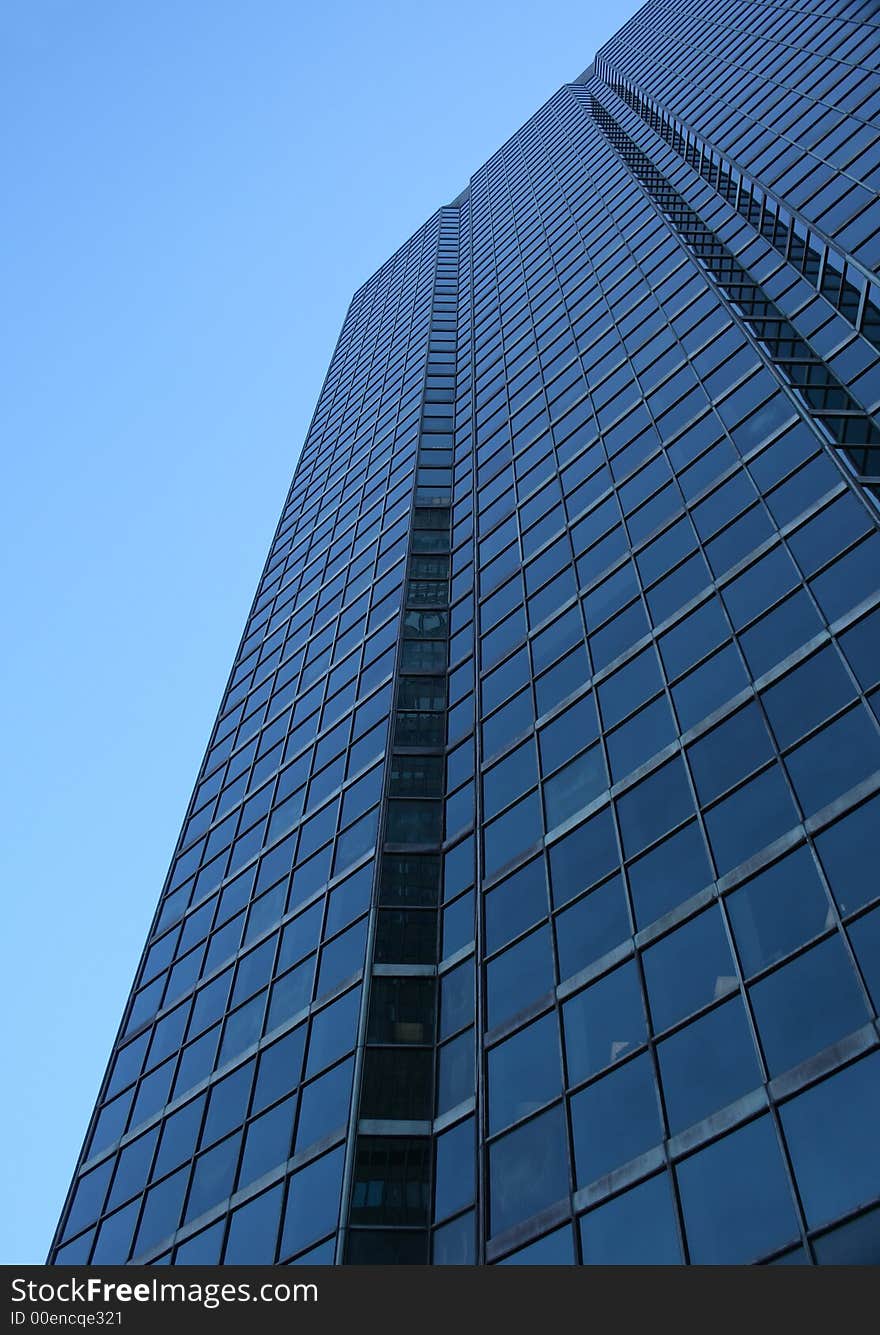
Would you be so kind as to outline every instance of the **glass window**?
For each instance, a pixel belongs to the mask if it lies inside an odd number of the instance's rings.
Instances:
[[[472,960],[468,960],[442,975],[440,981],[440,1036],[445,1037],[455,1032],[464,1025],[472,1022],[474,1013],[474,966]]]
[[[516,872],[485,895],[484,900],[486,948],[490,953],[502,947],[524,930],[546,916],[548,911],[547,883],[543,859],[537,858]]]
[[[309,1164],[291,1179],[285,1214],[282,1238],[282,1257],[287,1256],[302,1249],[337,1227],[344,1160],[344,1147],[339,1148]]]
[[[616,803],[625,853],[629,856],[636,854],[661,835],[693,813],[693,801],[681,757],[675,757],[623,795]]]
[[[705,816],[706,826],[719,875],[723,875],[774,840],[796,823],[797,817],[792,800],[778,765],[774,765],[712,808]]]
[[[608,748],[612,780],[616,782],[632,772],[674,739],[677,731],[666,696],[660,696],[649,704],[642,706],[634,717],[607,735],[606,742]]]
[[[492,1236],[501,1233],[568,1195],[569,1187],[565,1122],[562,1106],[556,1106],[490,1145],[489,1158],[491,1218],[490,1229]]]
[[[189,1222],[227,1198],[232,1192],[242,1136],[240,1130],[201,1155],[196,1160],[186,1209],[185,1222]],[[182,1176],[181,1196],[188,1168],[180,1170],[176,1177]],[[172,1231],[176,1226],[176,1220],[166,1232]]]
[[[834,647],[827,646],[764,692],[762,700],[780,748],[786,748],[843,705],[853,698],[854,690]]]
[[[484,814],[487,821],[521,794],[537,783],[537,763],[533,741],[529,739],[483,775]]]
[[[876,897],[878,890],[876,874],[876,832],[880,825],[880,797],[874,797],[816,836],[816,847],[834,896],[843,913],[849,913]]]
[[[537,1110],[541,1105],[560,1095],[562,1084],[556,1015],[552,1013],[541,1018],[491,1050],[488,1055],[489,1111],[489,1132],[497,1131]]]
[[[250,1201],[231,1215],[229,1231],[224,1256],[224,1264],[253,1265],[265,1265],[275,1254],[282,1199],[283,1185],[279,1184]]]
[[[550,847],[549,855],[553,904],[557,907],[569,901],[590,885],[601,879],[618,866],[617,844],[610,805],[593,816]]]
[[[864,978],[873,1002],[875,1010],[880,1010],[880,910],[875,909],[852,924],[849,930],[849,936]]]
[[[560,979],[568,978],[595,961],[629,937],[631,929],[622,879],[619,875],[611,878],[559,914],[555,921]]]
[[[744,972],[748,976],[775,962],[804,942],[831,925],[830,907],[808,848],[802,846],[745,883],[727,898],[726,905]]]
[[[642,996],[635,963],[629,962],[604,977],[566,1002],[563,1008],[563,1018],[569,1084],[575,1084],[622,1058],[645,1042],[647,1034]]]
[[[436,1116],[440,1116],[474,1095],[475,1089],[474,1033],[472,1027],[439,1048]]]
[[[668,1177],[665,1173],[654,1177],[607,1202],[583,1217],[580,1223],[584,1265],[674,1265],[682,1262],[675,1211]]]
[[[809,1228],[819,1227],[876,1197],[880,1189],[880,1157],[876,1153],[877,1127],[880,1122],[880,1054],[873,1053],[798,1096],[782,1108],[781,1118]]]
[[[663,1132],[650,1056],[645,1053],[617,1068],[573,1097],[571,1103],[577,1183],[584,1186],[641,1154],[662,1140]]]
[[[865,1023],[868,1017],[862,994],[840,938],[836,935],[801,955],[751,988],[751,999],[771,1076],[786,1070]]]
[[[689,729],[739,692],[746,684],[748,679],[734,645],[728,644],[672,687],[672,695],[682,730]]]
[[[671,1134],[676,1134],[760,1085],[762,1078],[742,1002],[739,998],[734,998],[696,1020],[659,1045],[658,1056]]]
[[[808,741],[801,744],[787,757],[786,764],[796,793],[807,817],[813,814],[880,768],[880,737],[870,714],[858,705]]]
[[[474,1211],[470,1211],[433,1231],[432,1265],[475,1265],[474,1220]]]
[[[700,1265],[749,1263],[771,1252],[798,1237],[797,1222],[778,1143],[769,1118],[763,1117],[741,1128],[679,1164],[676,1171],[691,1262]]]
[[[720,912],[715,906],[689,921],[645,951],[642,957],[654,1029],[663,1030],[697,1009],[719,998],[737,985],[735,970]]]
[[[248,1128],[238,1182],[240,1187],[245,1186],[288,1158],[291,1148],[296,1098],[288,1098],[264,1115],[255,1119]]]
[[[551,773],[591,742],[595,741],[598,736],[598,723],[595,704],[592,694],[588,694],[577,701],[539,732],[539,743],[542,769],[545,775]]]
[[[602,749],[597,744],[581,754],[545,782],[544,789],[547,828],[552,829],[586,807],[607,789],[608,781]]]
[[[876,1265],[880,1259],[880,1210],[876,1209],[827,1233],[815,1241],[814,1246],[817,1263],[821,1265]]]
[[[474,1118],[469,1118],[437,1137],[435,1157],[434,1214],[436,1220],[443,1219],[473,1201],[475,1186],[475,1163]]]
[[[550,991],[554,985],[553,963],[549,927],[544,925],[491,961],[486,967],[487,993],[487,1026],[494,1028]]]
[[[751,703],[714,728],[688,749],[688,758],[699,798],[702,803],[708,803],[773,755],[772,744],[757,705]]]
[[[570,1227],[565,1226],[515,1252],[498,1263],[502,1265],[575,1265],[574,1245]]]
[[[628,875],[638,929],[658,919],[710,883],[713,878],[702,834],[696,822],[691,822],[650,852],[629,865]]]
[[[300,1109],[298,1117],[294,1150],[298,1154],[325,1136],[343,1127],[348,1119],[353,1069],[353,1061],[349,1059],[336,1066],[304,1087],[300,1096]]]

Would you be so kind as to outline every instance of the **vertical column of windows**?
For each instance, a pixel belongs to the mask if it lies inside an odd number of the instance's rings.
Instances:
[[[441,954],[440,909],[443,896],[450,601],[450,576],[458,245],[458,213],[450,209],[442,214],[432,306],[409,551],[384,828],[384,845],[378,881],[372,975],[366,1022],[357,1129],[352,1156],[346,1263],[423,1263],[429,1259],[435,1181],[442,1187],[448,1139],[434,1137],[436,1043],[456,1021],[457,1000],[437,973]]]

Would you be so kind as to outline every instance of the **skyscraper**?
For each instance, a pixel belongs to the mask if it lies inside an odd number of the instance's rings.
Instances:
[[[55,1263],[826,1263],[880,1259],[880,1030],[880,888],[876,852],[880,813],[880,296],[875,271],[880,260],[880,16],[871,0],[650,0],[574,82],[566,85],[353,296],[234,663],[55,1241]]]

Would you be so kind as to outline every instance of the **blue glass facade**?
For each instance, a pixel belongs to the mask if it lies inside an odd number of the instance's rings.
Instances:
[[[880,891],[875,844],[880,810],[880,289],[879,21],[873,3],[649,0],[576,82],[564,86],[353,298],[248,620],[55,1242],[54,1262],[560,1264],[840,1263],[880,1260],[880,1172],[874,1146],[880,1106]]]

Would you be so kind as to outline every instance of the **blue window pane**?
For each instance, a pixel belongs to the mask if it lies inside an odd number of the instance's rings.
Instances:
[[[584,752],[545,782],[544,789],[547,829],[551,830],[588,806],[608,788],[608,781],[602,749],[597,745]]]
[[[553,964],[549,928],[545,925],[489,963],[487,967],[487,1021],[489,1029],[501,1023],[552,989],[554,982]]]
[[[623,719],[642,703],[662,688],[663,682],[655,651],[651,647],[637,655],[605,680],[597,689],[605,728],[610,728]]]
[[[490,1175],[491,1235],[499,1234],[568,1195],[569,1185],[565,1122],[562,1107],[558,1105],[505,1136],[490,1147]]]
[[[709,802],[754,770],[774,754],[771,741],[757,706],[751,703],[722,722],[688,749],[688,758],[699,799],[703,803]]]
[[[630,962],[607,975],[566,1002],[563,1008],[563,1015],[569,1083],[575,1084],[625,1056],[646,1041],[647,1034],[643,1003],[636,965]]]
[[[283,1189],[283,1183],[277,1186],[250,1201],[232,1214],[224,1257],[224,1265],[264,1265],[271,1262],[275,1255]]]
[[[798,1234],[795,1212],[776,1136],[767,1116],[742,1128],[681,1163],[676,1169],[691,1263],[700,1265],[741,1264],[756,1260],[795,1239]]]
[[[817,1263],[821,1265],[877,1265],[880,1261],[880,1210],[875,1209],[821,1236],[814,1244]]]
[[[151,1189],[147,1194],[134,1249],[135,1256],[149,1251],[176,1229],[178,1225],[189,1173],[188,1165]],[[194,1182],[195,1189],[200,1161],[197,1161]],[[193,1210],[188,1210],[188,1217],[193,1217]],[[228,1193],[227,1189],[217,1200]]]
[[[521,1249],[500,1261],[499,1265],[574,1265],[575,1261],[573,1238],[570,1227],[566,1226],[555,1231]]]
[[[850,939],[871,997],[875,1010],[880,1011],[880,909],[876,909],[853,923],[849,930]]]
[[[107,1203],[107,1210],[114,1209],[132,1196],[142,1191],[146,1184],[150,1166],[158,1135],[159,1127],[154,1127],[148,1132],[126,1146],[119,1156],[114,1182]]]
[[[682,1262],[681,1251],[670,1183],[666,1174],[660,1174],[606,1203],[583,1217],[580,1222],[583,1259],[585,1265],[676,1265]]]
[[[642,706],[634,717],[613,731],[607,738],[612,780],[617,782],[658,752],[676,736],[676,728],[668,702],[664,695],[649,704]]]
[[[733,645],[727,645],[672,687],[672,694],[682,731],[686,730],[707,716],[742,689],[748,681],[739,656]]]
[[[786,1070],[865,1023],[868,1017],[862,994],[840,938],[835,936],[806,952],[751,988],[751,999],[771,1076]]]
[[[216,1145],[196,1160],[186,1209],[185,1222],[189,1222],[227,1198],[232,1191],[242,1136],[239,1132]],[[180,1172],[186,1174],[185,1169]]]
[[[748,976],[768,966],[832,924],[830,907],[808,848],[800,847],[744,884],[727,898],[726,905],[744,972]]]
[[[246,1185],[288,1158],[291,1147],[296,1098],[289,1098],[262,1116],[254,1120],[248,1128],[238,1182],[239,1188]]]
[[[557,916],[555,923],[560,979],[564,980],[586,967],[628,938],[631,930],[622,878],[618,874],[597,887]]]
[[[735,1100],[761,1084],[761,1074],[741,999],[735,998],[695,1021],[659,1045],[658,1056],[671,1134],[675,1134]]]
[[[443,974],[441,979],[440,1036],[445,1037],[453,1033],[464,1025],[472,1022],[474,1011],[474,988],[473,965],[468,961]]]
[[[551,709],[586,683],[590,674],[589,663],[585,647],[579,646],[536,681],[536,691],[537,709],[539,717]]]
[[[507,1125],[526,1116],[561,1093],[562,1084],[558,1030],[554,1012],[534,1022],[506,1041],[491,1049],[488,1055],[489,1132],[498,1131]]]
[[[290,1032],[277,1042],[264,1049],[260,1056],[253,1099],[252,1112],[258,1112],[295,1087],[300,1080],[307,1027],[303,1024]]]
[[[678,676],[710,651],[723,643],[730,636],[730,628],[720,602],[712,597],[660,638],[659,646],[664,665],[670,678]]]
[[[774,766],[736,791],[713,808],[705,816],[707,831],[719,874],[723,875],[774,840],[796,823],[797,816],[783,776],[778,767]]]
[[[593,816],[562,839],[552,845],[549,852],[553,904],[558,907],[601,879],[618,866],[618,851],[611,809],[609,806]]]
[[[483,811],[486,819],[490,819],[537,782],[537,763],[534,741],[530,739],[511,752],[501,761],[486,772],[483,777]]]
[[[875,610],[839,637],[839,643],[860,685],[866,690],[876,684],[880,678],[880,611]]]
[[[876,591],[877,569],[880,562],[880,534],[874,532],[855,548],[837,561],[834,565],[811,581],[810,585],[820,606],[828,621],[832,622]]]
[[[94,1250],[92,1256],[92,1264],[123,1264],[128,1258],[131,1251],[133,1235],[141,1203],[137,1200],[104,1219],[98,1231]]]
[[[780,748],[786,748],[854,697],[854,689],[834,648],[826,646],[764,692],[761,699]]]
[[[644,1053],[608,1074],[573,1097],[571,1103],[577,1183],[581,1187],[599,1178],[658,1144],[664,1136],[650,1057]]]
[[[713,879],[703,837],[698,825],[694,821],[673,835],[649,853],[633,862],[628,869],[628,874],[637,926],[640,929],[655,921],[702,889]]]
[[[645,951],[642,957],[654,1029],[663,1030],[695,1010],[722,996],[737,984],[735,970],[719,910],[713,907],[685,924]]]
[[[799,800],[807,816],[813,814],[880,768],[880,736],[870,716],[861,706],[857,706],[807,742],[798,747],[788,756],[786,764]]]
[[[875,1053],[859,1061],[784,1105],[781,1112],[782,1122],[809,1227],[819,1227],[870,1201],[880,1193],[880,1157],[877,1153],[877,1127],[880,1122],[880,1054]]]
[[[876,871],[876,832],[880,825],[880,797],[874,797],[817,836],[815,842],[818,853],[835,898],[842,912],[850,913],[878,895]]]
[[[75,1192],[64,1232],[64,1238],[72,1236],[87,1224],[97,1219],[102,1207],[114,1161],[112,1156],[103,1163],[80,1179]]]
[[[439,1221],[473,1201],[475,1188],[475,1159],[474,1122],[471,1117],[436,1138],[434,1201],[434,1218]]]
[[[814,605],[805,591],[800,589],[794,592],[773,610],[740,635],[740,644],[752,675],[757,678],[806,642],[821,629],[822,623]]]
[[[484,904],[486,931],[486,947],[489,952],[494,952],[525,929],[547,915],[549,909],[544,861],[539,857],[516,872],[485,896]]]
[[[626,856],[633,856],[665,832],[693,813],[693,801],[682,761],[677,756],[617,800],[617,809]]]
[[[305,1074],[311,1076],[336,1060],[355,1045],[360,1004],[361,988],[357,987],[346,993],[343,997],[320,1012],[313,1018]]]
[[[487,826],[484,831],[485,877],[489,878],[515,859],[517,855],[539,842],[543,833],[543,825],[539,794],[534,792]]]
[[[338,1221],[344,1159],[344,1147],[339,1148],[311,1163],[292,1178],[288,1194],[282,1236],[281,1259],[301,1250],[335,1228]]]
[[[598,722],[593,694],[588,694],[575,702],[543,728],[539,734],[539,743],[542,769],[545,775],[551,773],[581,750],[586,744],[595,740],[598,735]]]
[[[176,1248],[174,1261],[175,1265],[215,1265],[219,1263],[226,1221],[225,1217],[213,1225],[201,1231]]]
[[[435,1230],[433,1236],[432,1265],[473,1265],[475,1261],[474,1212],[470,1211]]]
[[[298,1154],[331,1132],[343,1126],[348,1118],[353,1068],[353,1062],[349,1058],[303,1088],[300,1098],[300,1105],[294,1150]]]

